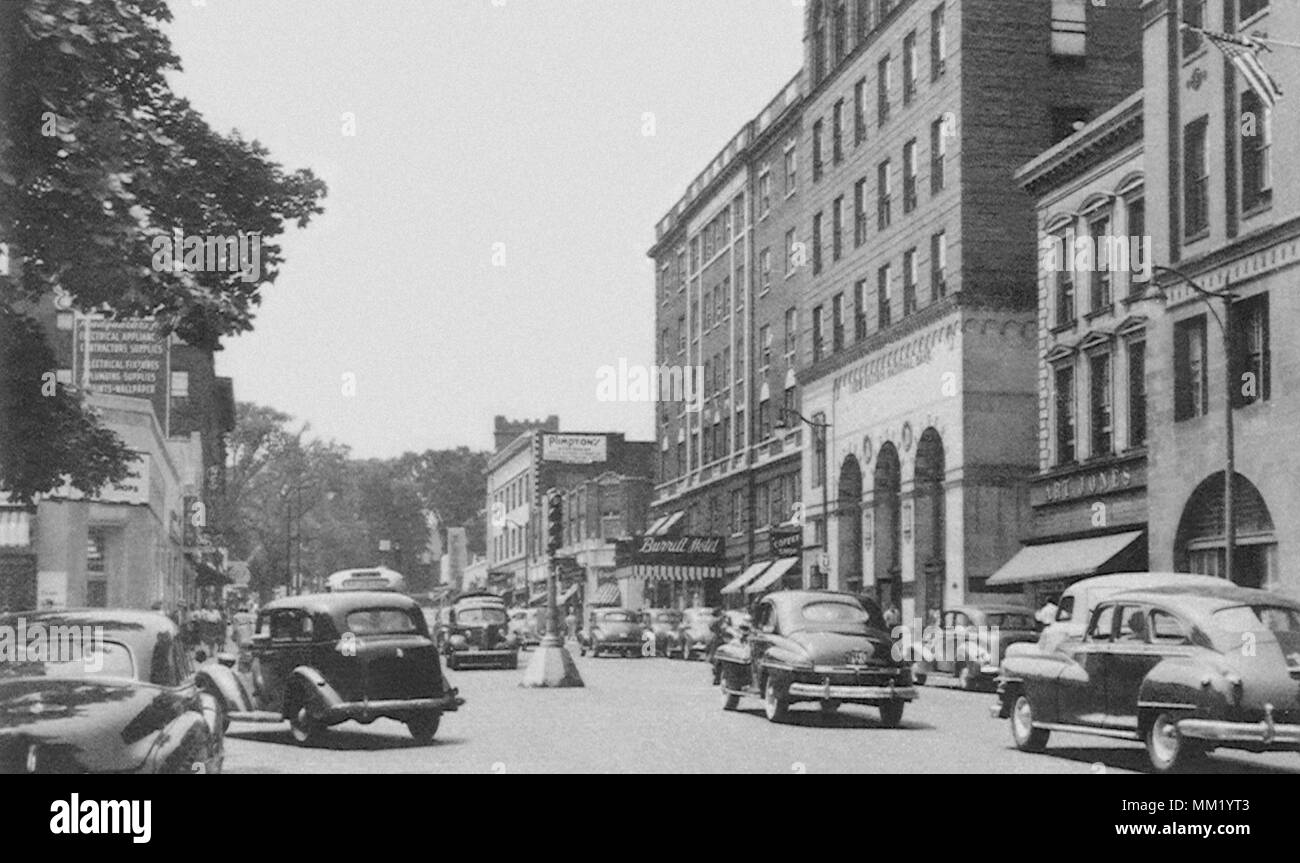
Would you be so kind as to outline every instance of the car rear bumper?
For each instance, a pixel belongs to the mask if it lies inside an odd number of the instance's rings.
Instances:
[[[377,700],[372,701],[350,702],[334,705],[326,709],[321,718],[327,722],[354,720],[366,721],[381,717],[399,717],[429,712],[454,712],[466,701],[458,695],[458,690],[453,689],[443,696],[434,698]]]
[[[1176,723],[1180,736],[1222,743],[1239,743],[1282,748],[1300,748],[1300,725],[1274,723],[1270,715],[1260,722],[1253,723],[1200,719],[1185,719]]]
[[[916,689],[911,686],[897,686],[891,685],[879,686],[839,685],[827,683],[818,684],[794,682],[789,685],[790,698],[816,700],[833,700],[855,702],[908,701],[916,699]]]
[[[465,665],[480,663],[487,664],[504,661],[509,661],[517,655],[517,649],[505,649],[482,650],[478,649],[459,649],[451,651],[448,656],[454,656],[458,664]]]

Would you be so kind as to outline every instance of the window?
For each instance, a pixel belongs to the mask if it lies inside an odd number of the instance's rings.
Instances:
[[[189,398],[189,373],[185,371],[172,371],[170,377],[170,394],[172,398]]]
[[[837,293],[832,299],[832,352],[837,353],[843,350],[844,346],[844,293]]]
[[[760,173],[759,180],[758,194],[759,202],[759,218],[764,218],[770,213],[771,197],[771,178],[770,173],[766,168]]]
[[[1111,356],[1107,353],[1095,354],[1089,358],[1091,427],[1091,455],[1095,457],[1109,455],[1113,453],[1113,417],[1111,375]]]
[[[878,269],[877,299],[878,305],[878,329],[883,329],[889,326],[891,322],[891,284],[892,276],[890,264],[885,264]]]
[[[1147,630],[1147,618],[1145,610],[1140,607],[1128,605],[1121,607],[1118,613],[1119,628],[1116,640],[1121,641],[1145,643]]]
[[[1054,56],[1084,56],[1086,52],[1086,0],[1051,0],[1051,51]]]
[[[815,363],[821,360],[824,350],[823,315],[824,313],[823,307],[819,305],[813,309],[812,325],[813,355],[813,362]]]
[[[764,373],[770,368],[771,362],[771,356],[772,338],[770,325],[766,324],[761,326],[759,334],[760,346],[760,373]]]
[[[821,427],[826,421],[824,413],[819,412],[813,415],[812,419],[814,427],[813,431],[814,447],[814,472],[812,486],[819,488],[825,484],[826,480],[827,466],[826,462],[825,429]]]
[[[917,36],[914,29],[904,37],[903,46],[903,105],[909,105],[915,99],[917,84]]]
[[[844,103],[842,99],[834,104],[832,111],[832,155],[833,163],[839,165],[843,160],[843,113]]]
[[[1126,205],[1131,254],[1130,262],[1129,293],[1131,297],[1139,296],[1145,292],[1147,283],[1144,275],[1144,271],[1149,262],[1144,258],[1146,229],[1145,220],[1145,202],[1143,196],[1128,198]]]
[[[1269,205],[1272,198],[1271,173],[1272,113],[1254,91],[1248,90],[1241,96],[1241,110],[1239,119],[1242,185],[1241,200],[1243,210],[1247,212]]]
[[[862,144],[866,138],[866,107],[865,103],[866,93],[866,80],[864,78],[857,81],[854,88],[854,140],[855,146]]]
[[[917,310],[917,250],[913,248],[904,253],[903,266],[904,285],[903,290],[903,317],[911,314]]]
[[[1269,399],[1270,373],[1269,320],[1268,294],[1264,293],[1233,303],[1234,350],[1236,354],[1234,376],[1234,402],[1238,407]]]
[[[1129,343],[1128,350],[1128,446],[1134,448],[1144,446],[1147,441],[1147,405],[1145,371],[1146,346],[1145,341],[1137,340]]]
[[[770,402],[768,399],[762,399],[759,404],[759,440],[767,440],[772,436],[773,430],[773,426]]]
[[[876,0],[857,0],[855,21],[856,25],[856,39],[860,42],[867,34],[875,29],[873,14],[873,7]]]
[[[787,197],[793,194],[797,188],[797,150],[792,147],[785,152],[784,163],[785,194]]]
[[[795,229],[791,228],[786,233],[785,241],[786,275],[788,276],[794,272],[796,265],[796,234]]]
[[[837,65],[842,62],[846,54],[848,22],[847,7],[845,0],[837,0],[834,6],[831,17],[831,44],[833,64]]]
[[[1072,250],[1067,235],[1052,238],[1057,248],[1063,250],[1056,267],[1056,326],[1063,327],[1072,324],[1075,320],[1074,288],[1071,256]]]
[[[945,8],[942,3],[931,12],[930,53],[931,81],[936,81],[946,72],[946,55],[947,51],[946,34]]]
[[[736,409],[735,416],[734,433],[735,435],[734,446],[737,451],[741,450],[744,446],[745,422],[745,411],[742,409]]]
[[[890,78],[890,57],[887,53],[878,62],[877,84],[878,108],[878,126],[883,127],[889,118],[890,106],[889,102]]]
[[[946,136],[947,128],[943,118],[938,118],[931,123],[930,134],[931,168],[931,189],[932,195],[944,190],[946,183]]]
[[[760,293],[765,293],[770,289],[772,277],[772,265],[771,252],[770,248],[765,248],[761,250],[759,257],[760,275]]]
[[[1205,0],[1182,0],[1182,23],[1191,28],[1203,29],[1205,25]],[[1182,50],[1184,57],[1193,54],[1201,48],[1204,42],[1202,34],[1190,29],[1182,29]]]
[[[823,128],[823,121],[819,119],[813,124],[812,149],[813,175],[814,182],[819,181],[823,174],[822,146]]]
[[[678,292],[683,293],[686,289],[688,277],[686,255],[684,250],[679,252],[677,258],[678,280]]]
[[[865,242],[866,237],[867,221],[865,207],[866,179],[862,178],[855,183],[854,190],[854,247],[859,249]]]
[[[1074,462],[1076,457],[1074,371],[1073,366],[1064,365],[1055,369],[1054,380],[1055,394],[1056,460],[1057,465],[1065,465]]]
[[[735,273],[734,307],[738,315],[743,312],[747,290],[746,281],[746,266],[742,253],[738,252]],[[729,294],[724,294],[724,302],[729,302],[731,298]]]
[[[1195,237],[1208,229],[1208,203],[1209,171],[1206,141],[1208,118],[1202,117],[1186,126],[1184,134],[1184,156],[1183,179],[1184,201],[1184,233],[1187,238]]]
[[[932,299],[936,300],[945,297],[947,293],[946,274],[946,233],[941,231],[931,236],[931,291]]]
[[[679,316],[677,329],[678,333],[677,340],[677,350],[679,354],[684,353],[686,346],[686,320],[685,316]]]
[[[786,310],[785,315],[785,348],[784,352],[788,362],[792,362],[797,350],[798,331],[797,326],[797,310],[794,306]]]
[[[770,490],[765,482],[756,486],[755,519],[756,527],[764,528],[770,525]],[[775,619],[765,617],[763,624],[765,631],[775,631]]]
[[[843,248],[842,236],[843,232],[843,195],[834,199],[832,210],[832,261],[839,261],[842,256]]]
[[[1207,412],[1206,319],[1204,314],[1174,323],[1175,370],[1175,419],[1179,421],[1201,416]]]
[[[1152,643],[1179,644],[1187,644],[1187,636],[1178,618],[1167,612],[1154,608],[1150,613],[1150,634]]]
[[[744,491],[738,489],[731,492],[729,517],[730,527],[731,534],[739,534],[743,532],[744,526]]]
[[[1102,217],[1094,220],[1088,225],[1094,256],[1090,282],[1090,308],[1093,313],[1104,311],[1112,306],[1112,286],[1110,266],[1110,253],[1111,247],[1109,225],[1109,218]]]
[[[1244,21],[1263,11],[1269,7],[1269,0],[1239,0],[1239,4],[1238,21]]]
[[[853,301],[854,305],[854,335],[855,341],[861,341],[867,336],[866,300],[866,280],[857,280],[854,285]]]
[[[711,223],[703,230],[703,260],[706,262],[712,258],[714,253],[714,237],[713,224]]]
[[[903,210],[905,214],[914,211],[917,205],[917,142],[915,138],[905,144],[903,154],[904,180],[904,191]]]
[[[812,225],[812,249],[813,271],[814,275],[820,274],[822,270],[822,256],[821,252],[822,240],[822,232],[823,214],[820,212],[814,215]]]
[[[892,179],[889,159],[878,164],[877,191],[877,204],[878,230],[882,231],[889,227],[891,220],[891,193]]]

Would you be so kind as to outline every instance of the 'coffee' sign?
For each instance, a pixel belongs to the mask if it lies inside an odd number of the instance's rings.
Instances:
[[[720,536],[686,536],[672,537],[642,536],[617,543],[617,555],[621,565],[661,564],[687,566],[720,566],[724,557],[724,538]]]

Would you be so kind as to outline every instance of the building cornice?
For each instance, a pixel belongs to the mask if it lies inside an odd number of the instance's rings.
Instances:
[[[1079,131],[1055,145],[1019,169],[1014,176],[1021,187],[1034,196],[1040,198],[1046,193],[1081,175],[1104,160],[1143,142],[1143,91],[1138,91]]]

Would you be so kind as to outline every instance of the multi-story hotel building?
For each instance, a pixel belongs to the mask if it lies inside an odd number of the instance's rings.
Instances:
[[[1037,415],[1036,232],[1034,201],[1013,180],[1018,167],[1117,104],[1140,86],[1140,0],[1113,0],[1103,5],[1074,0],[918,0],[846,3],[822,1],[807,4],[805,78],[799,160],[808,166],[799,233],[808,237],[807,284],[800,304],[801,338],[798,378],[803,409],[822,445],[803,448],[803,502],[809,516],[804,547],[828,562],[828,585],[871,593],[909,618],[980,593],[989,577],[1016,552],[1029,518],[1028,481],[1038,467]]]

